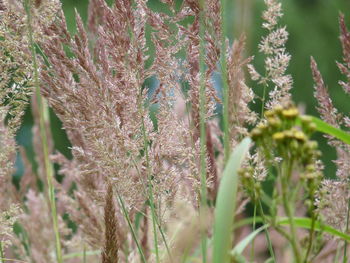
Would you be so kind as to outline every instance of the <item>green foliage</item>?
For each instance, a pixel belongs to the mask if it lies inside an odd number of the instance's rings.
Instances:
[[[350,145],[350,134],[325,122],[318,118],[313,116],[309,116],[313,123],[314,123],[317,130],[318,131],[327,134],[336,138],[340,140],[345,143]]]
[[[220,185],[216,203],[213,244],[213,263],[224,263],[229,262],[229,256],[228,252],[232,241],[232,233],[236,203],[236,198],[238,178],[238,171],[240,168],[244,158],[249,149],[251,141],[249,138],[245,138],[235,149],[231,155],[225,168]]]

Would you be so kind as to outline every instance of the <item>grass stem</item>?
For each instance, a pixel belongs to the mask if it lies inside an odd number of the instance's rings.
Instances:
[[[254,202],[253,217],[253,227],[252,231],[253,233],[256,229],[256,219],[257,207],[256,202]],[[252,242],[251,246],[250,261],[253,262],[254,262],[254,258],[255,246],[255,239],[253,239]]]
[[[276,262],[275,255],[273,248],[272,243],[268,229],[267,228],[264,230],[268,246],[269,252],[270,252],[270,256],[273,258],[273,262]],[[261,200],[258,200],[258,205],[259,211],[263,220],[263,221],[265,225],[267,220],[266,220],[264,211],[262,205]],[[255,219],[254,220],[255,222]]]
[[[345,233],[347,234],[349,229],[349,225],[350,209],[350,197],[348,200],[347,212],[346,227]],[[348,243],[345,239],[344,244],[343,259],[343,263],[346,263],[347,261],[347,247]]]
[[[290,230],[291,234],[290,237],[291,237],[290,241],[293,251],[295,258],[295,262],[297,263],[301,263],[300,252],[300,250],[297,241],[296,242],[297,237],[296,228],[294,223],[294,219],[293,210],[289,201],[288,192],[288,182],[290,182],[292,167],[293,161],[292,161],[287,158],[286,157],[282,163],[282,172],[280,175],[281,183],[281,187],[282,193],[281,191],[283,205],[284,209],[289,221]]]
[[[139,106],[141,115],[142,122],[141,125],[142,133],[144,141],[145,153],[146,161],[147,173],[148,183],[147,181],[148,189],[148,195],[151,211],[152,219],[154,242],[156,257],[156,263],[160,262],[158,245],[158,241],[157,226],[156,219],[157,215],[155,209],[154,203],[153,186],[150,171],[149,157],[148,148],[148,141],[146,131],[143,114],[143,107],[141,102],[139,102]],[[141,94],[140,97],[141,99]]]
[[[129,216],[123,200],[121,196],[120,196],[118,191],[117,190],[117,195],[120,205],[121,205],[124,216],[127,221],[128,225],[132,235],[133,239],[135,242],[141,258],[141,261],[144,263],[148,262],[147,261],[144,254],[141,246],[138,240],[134,229],[130,220],[130,218]]]
[[[30,49],[32,54],[34,73],[35,93],[38,106],[39,123],[40,135],[44,160],[44,165],[46,174],[48,190],[48,196],[49,200],[54,231],[55,235],[56,257],[57,263],[63,263],[59,230],[58,223],[58,217],[56,209],[55,191],[53,183],[54,181],[54,173],[53,166],[49,158],[49,152],[48,137],[46,128],[46,124],[49,123],[49,117],[48,108],[44,100],[41,95],[40,90],[37,59],[36,58],[36,54],[35,45],[33,37],[32,21],[31,12],[31,6],[29,0],[25,0],[24,5],[26,12],[27,17],[28,33]]]
[[[226,0],[221,0],[221,6],[220,4],[221,10],[221,48],[220,55],[221,75],[223,91],[223,116],[224,148],[224,163],[226,164],[230,154],[229,127],[229,93],[227,77],[227,71],[226,48],[227,50],[226,43],[226,29],[225,14]]]
[[[0,240],[0,263],[3,263],[4,261],[4,255],[2,243]]]
[[[206,0],[199,0],[200,7],[199,20],[199,41],[200,39],[199,48],[199,60],[200,82],[199,98],[200,132],[200,165],[201,191],[200,195],[201,201],[200,213],[201,235],[202,261],[203,263],[207,263],[207,241],[206,232],[203,228],[205,220],[205,213],[207,205],[207,194],[206,173],[207,175],[206,166],[206,101],[205,78],[205,43],[204,39],[205,35],[205,10],[206,6],[205,4]]]

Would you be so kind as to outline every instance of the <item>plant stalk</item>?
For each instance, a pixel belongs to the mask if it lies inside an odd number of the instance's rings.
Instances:
[[[294,222],[293,214],[287,194],[288,192],[288,182],[290,181],[292,169],[292,162],[289,162],[288,158],[285,158],[282,164],[282,173],[280,176],[281,180],[282,198],[283,206],[289,221],[290,228],[291,234],[291,239],[290,240],[293,251],[295,257],[296,263],[301,263],[300,252],[296,239],[296,230]]]
[[[350,198],[348,199],[347,214],[346,225],[346,229],[345,233],[348,234],[349,226],[350,209]],[[343,259],[343,263],[346,263],[347,261],[347,248],[348,242],[346,241],[344,241],[344,246]]]
[[[220,10],[221,12],[221,46],[220,57],[221,71],[221,75],[223,91],[223,120],[224,142],[224,164],[226,164],[229,158],[230,152],[230,145],[229,136],[230,138],[229,129],[229,91],[227,77],[227,71],[226,48],[227,50],[226,43],[226,29],[225,14],[226,0],[221,0]]]
[[[146,263],[147,261],[144,254],[141,246],[138,240],[134,229],[131,222],[127,211],[123,200],[118,191],[117,190],[117,195],[119,202],[121,205],[124,216],[126,218],[127,222],[132,234],[133,239],[135,242],[137,247],[143,263]]]
[[[148,196],[151,209],[152,219],[154,242],[156,257],[156,262],[159,263],[160,261],[158,245],[158,241],[157,228],[156,219],[157,215],[155,209],[154,203],[153,188],[150,171],[149,157],[148,148],[148,141],[144,122],[143,111],[141,100],[141,95],[140,93],[139,104],[139,111],[141,115],[142,122],[141,125],[142,133],[144,141],[145,153],[146,161],[147,173],[147,177],[148,183],[147,181],[148,189]]]
[[[0,240],[0,263],[3,263],[4,261],[4,255],[2,243]]]
[[[28,32],[30,48],[32,54],[34,73],[35,93],[38,106],[39,123],[40,135],[42,145],[42,149],[44,158],[44,165],[46,174],[48,189],[48,195],[50,206],[54,232],[55,234],[56,258],[58,263],[63,263],[59,230],[58,223],[58,217],[56,208],[55,191],[53,183],[54,181],[54,171],[53,166],[49,158],[49,154],[48,137],[46,129],[46,123],[49,123],[49,115],[48,108],[45,102],[44,98],[42,98],[40,91],[39,77],[38,72],[38,66],[36,56],[35,46],[33,36],[32,21],[31,12],[31,8],[29,0],[25,0],[24,5],[26,12],[27,16]]]
[[[199,95],[200,127],[200,159],[201,191],[200,196],[201,200],[200,213],[201,235],[202,262],[205,263],[207,262],[207,237],[206,232],[204,228],[205,222],[205,214],[207,206],[207,196],[206,173],[207,175],[206,166],[206,104],[205,81],[205,44],[204,40],[205,34],[205,0],[200,0],[199,3],[200,7],[199,16],[199,37],[200,41],[199,45],[199,60],[200,86]]]
[[[268,248],[270,253],[270,255],[273,259],[275,263],[276,262],[275,255],[273,248],[272,243],[270,236],[270,235],[267,228],[264,230],[266,238],[268,244]],[[266,220],[262,205],[261,200],[258,200],[258,205],[259,211],[262,217],[264,224],[266,224]],[[255,222],[255,219],[254,220]]]

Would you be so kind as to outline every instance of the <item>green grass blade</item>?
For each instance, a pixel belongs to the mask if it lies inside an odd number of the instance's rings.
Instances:
[[[337,237],[347,241],[350,241],[350,235],[348,235],[330,226],[319,221],[316,221],[314,228],[315,231],[323,231],[321,232],[327,233],[335,237]],[[311,229],[311,226],[312,222],[311,218],[297,217],[295,217],[294,220],[295,225],[300,228]],[[253,223],[253,217],[249,217],[251,218],[247,218],[240,221],[235,224],[235,228],[237,228],[241,227],[245,225],[249,225]],[[277,220],[277,225],[288,225],[289,223],[287,218],[282,217]],[[256,223],[263,223],[263,219],[260,217],[255,218]]]
[[[274,258],[269,258],[263,263],[274,263],[275,262]]]
[[[96,250],[88,251],[84,250],[83,252],[78,252],[67,254],[63,256],[63,259],[80,258],[83,258],[84,260],[84,257],[93,255],[97,255],[101,254],[101,250]]]
[[[7,262],[5,261],[10,262],[25,263],[29,263],[29,262],[16,259],[4,258],[0,258],[1,261],[0,262],[5,262],[3,263]]]
[[[136,245],[141,258],[142,263],[147,263],[144,252],[143,251],[141,245],[138,240],[134,229],[129,216],[128,212],[126,208],[123,200],[117,191],[117,193],[118,199],[120,204],[125,218],[127,222],[132,235],[132,237]]]
[[[342,141],[347,144],[350,144],[350,134],[344,131],[329,124],[318,118],[313,116],[309,116],[312,120],[312,121],[316,126],[317,131],[330,135]]]
[[[0,241],[0,263],[3,263],[4,255],[2,243],[1,239]]]
[[[255,220],[255,222],[256,224],[263,223],[263,218],[259,216],[254,217],[256,218],[252,217],[246,218],[240,220],[234,224],[234,230],[244,226],[253,224]]]
[[[215,211],[214,233],[213,240],[214,240],[213,247],[213,263],[224,263],[229,262],[229,252],[232,241],[232,234],[236,201],[238,176],[237,172],[240,167],[245,155],[249,149],[251,141],[250,138],[245,138],[235,149],[231,155],[223,173],[218,193]]]
[[[224,163],[226,164],[228,160],[230,152],[229,123],[229,90],[227,76],[227,60],[226,33],[227,29],[226,22],[225,18],[227,14],[225,13],[226,9],[226,0],[220,0],[220,9],[222,22],[221,35],[220,63],[221,69],[222,88],[223,98],[223,111],[222,115],[223,119],[223,130],[224,134],[223,138],[224,146]]]
[[[316,221],[314,228],[315,231],[321,231],[325,233],[327,233],[335,237],[338,237],[344,240],[349,241],[350,241],[350,235],[348,235],[328,225],[324,224],[319,221]],[[294,220],[295,225],[300,228],[311,229],[312,220],[310,218],[306,218],[296,217]],[[288,219],[284,218],[278,220],[277,224],[282,225],[287,225],[289,224]]]
[[[262,226],[251,233],[237,244],[233,250],[231,251],[231,255],[237,255],[242,254],[244,250],[247,246],[249,244],[254,240],[257,235],[265,229],[269,227],[269,225],[264,225]]]
[[[350,208],[350,199],[348,199],[347,214],[346,222],[346,226],[345,233],[348,233],[349,228],[349,224]],[[343,259],[343,263],[345,263],[347,260],[347,247],[348,243],[345,239],[344,246]]]
[[[49,110],[44,98],[41,95],[40,91],[39,68],[38,61],[37,63],[35,44],[33,36],[32,20],[31,9],[31,1],[25,0],[23,4],[27,17],[28,34],[29,46],[31,52],[33,63],[33,76],[35,91],[36,98],[38,106],[39,120],[39,133],[41,141],[42,147],[42,152],[44,160],[44,166],[46,175],[47,183],[48,200],[49,200],[52,222],[55,238],[56,257],[57,263],[63,263],[62,254],[61,242],[59,230],[58,215],[56,207],[55,190],[54,182],[55,180],[54,176],[55,176],[53,165],[49,157],[50,154],[49,149],[48,135],[46,130],[46,126],[49,121]]]
[[[199,112],[200,124],[199,122],[200,130],[200,177],[201,181],[200,194],[200,225],[204,225],[205,217],[204,217],[207,206],[207,167],[206,136],[206,116],[207,112],[206,101],[206,81],[205,77],[206,69],[206,45],[205,41],[206,23],[205,14],[206,6],[206,0],[199,0],[199,56],[199,71],[200,75],[199,98]],[[207,263],[207,234],[204,228],[201,228],[201,237],[202,259],[202,263]]]

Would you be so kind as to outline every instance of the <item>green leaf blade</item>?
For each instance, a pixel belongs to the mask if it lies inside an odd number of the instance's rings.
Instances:
[[[224,171],[219,188],[216,205],[215,212],[214,234],[213,239],[214,240],[213,247],[213,263],[224,263],[229,262],[230,257],[229,252],[232,241],[232,235],[236,202],[236,198],[238,179],[238,171],[245,156],[249,149],[251,142],[251,138],[245,138],[234,150],[229,159]]]
[[[333,126],[322,120],[318,118],[313,116],[308,116],[310,117],[312,121],[316,126],[317,131],[330,135],[340,140],[345,143],[350,145],[350,135],[349,133],[342,130]]]

